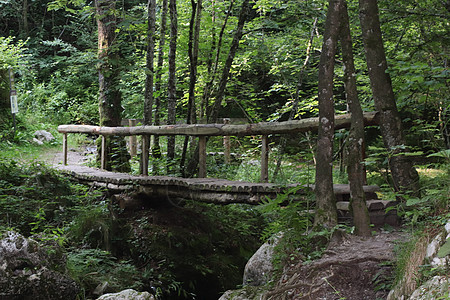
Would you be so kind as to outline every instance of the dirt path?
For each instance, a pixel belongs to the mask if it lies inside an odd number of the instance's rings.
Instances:
[[[392,232],[380,232],[373,236],[368,238],[344,235],[334,241],[321,259],[305,264],[301,263],[290,267],[284,274],[273,290],[266,294],[266,299],[286,299],[331,300],[337,299],[356,300],[365,300],[386,299],[393,277],[393,268],[395,259],[394,248],[396,244],[406,239],[407,235],[399,230]]]
[[[78,148],[76,149],[69,149],[67,157],[68,165],[83,165],[83,163],[85,163],[87,159],[86,154],[86,150],[83,148]],[[61,165],[63,162],[63,155],[62,151],[56,149],[53,151],[51,151],[44,154],[40,159],[45,162],[51,165]]]

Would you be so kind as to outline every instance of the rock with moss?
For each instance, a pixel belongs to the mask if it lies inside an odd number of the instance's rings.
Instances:
[[[273,237],[267,242],[262,245],[248,261],[245,267],[243,278],[243,285],[260,286],[265,285],[271,278],[273,274],[274,269],[272,261],[273,261],[274,249],[279,241],[279,237]]]
[[[132,289],[128,289],[117,293],[113,293],[105,294],[96,299],[98,300],[155,300],[154,296],[147,292],[138,292]]]
[[[260,287],[248,286],[238,290],[230,290],[225,292],[219,299],[220,300],[257,300],[261,299],[262,296],[266,290]]]
[[[65,275],[65,257],[60,247],[53,240],[47,240],[40,242],[34,239],[27,238],[15,232],[11,231],[4,233],[0,241],[0,299],[63,299],[65,300],[76,299],[79,289],[77,285],[69,276]]]
[[[448,279],[435,276],[418,287],[414,284],[413,289],[409,288],[406,278],[414,277],[414,274],[405,274],[403,279],[391,290],[386,300],[402,300],[406,299],[415,300],[438,299],[450,299],[450,292]],[[450,221],[445,225],[444,229],[434,236],[422,252],[423,262],[421,258],[420,264],[424,265],[429,265],[436,271],[442,270],[444,274],[450,262]],[[442,296],[443,298],[438,298]]]
[[[409,300],[425,300],[446,299],[450,299],[450,279],[446,276],[436,276],[426,282],[414,291]]]

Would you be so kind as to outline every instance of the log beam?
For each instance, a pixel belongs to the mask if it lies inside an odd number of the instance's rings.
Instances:
[[[125,136],[136,135],[163,135],[167,136],[174,135],[205,136],[239,136],[262,135],[316,131],[320,120],[316,117],[307,119],[286,121],[282,122],[263,122],[252,124],[241,125],[219,124],[193,124],[150,126],[120,127],[106,127],[86,125],[60,125],[57,130],[61,133],[84,133],[88,134]],[[351,123],[351,114],[337,115],[335,121],[335,129],[345,128],[349,128]],[[364,114],[364,121],[365,125],[378,125],[377,112],[368,112]]]

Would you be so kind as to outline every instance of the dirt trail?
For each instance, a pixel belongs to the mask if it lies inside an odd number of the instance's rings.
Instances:
[[[68,153],[67,158],[68,165],[81,165],[86,162],[87,157],[86,154],[87,154],[85,149],[83,148],[79,148],[75,149],[69,149]],[[61,165],[63,162],[63,155],[62,151],[55,150],[47,153],[42,156],[41,160],[51,165]]]
[[[266,294],[266,299],[293,299],[332,300],[336,299],[357,300],[365,300],[386,299],[392,279],[395,256],[394,250],[395,244],[405,240],[408,236],[404,232],[395,231],[393,232],[380,232],[370,238],[363,238],[355,236],[343,235],[336,239],[330,246],[323,257],[309,264],[299,264],[291,266],[284,274],[273,290]]]

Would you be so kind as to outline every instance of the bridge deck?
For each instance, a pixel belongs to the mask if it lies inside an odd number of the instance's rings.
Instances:
[[[267,197],[274,199],[278,194],[300,185],[296,184],[283,185],[268,183],[254,183],[211,178],[184,178],[165,176],[155,176],[133,175],[122,173],[111,172],[84,166],[60,166],[56,167],[63,172],[79,181],[93,185],[106,188],[115,192],[128,191],[140,191],[150,196],[190,199],[198,201],[223,204],[236,203],[242,203],[257,204]],[[339,201],[345,199],[350,193],[348,184],[335,184],[334,191]],[[379,190],[379,186],[364,186],[368,199],[376,199],[375,192]],[[307,186],[303,185],[294,195],[300,198],[313,189],[313,185]]]

